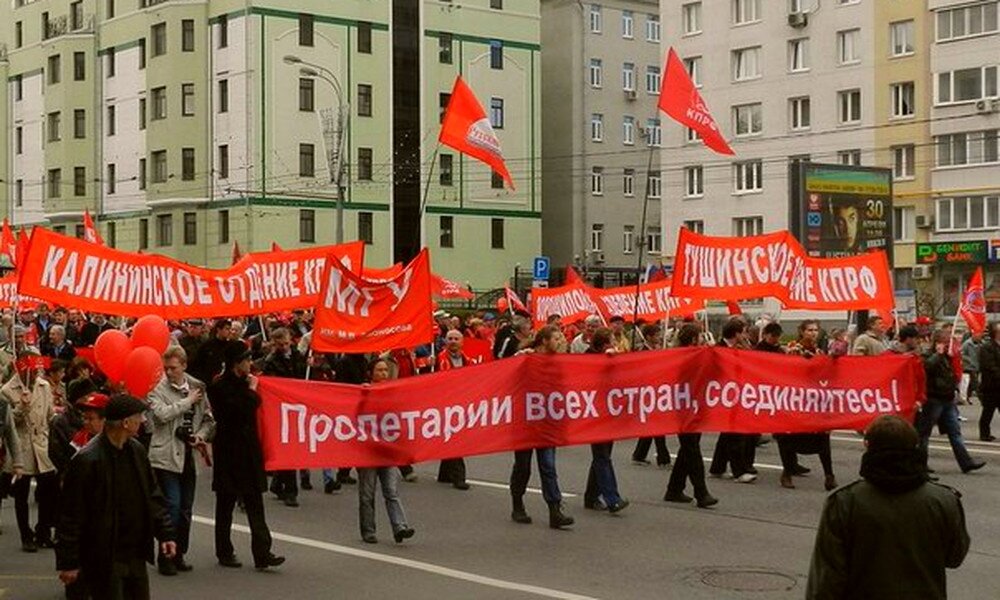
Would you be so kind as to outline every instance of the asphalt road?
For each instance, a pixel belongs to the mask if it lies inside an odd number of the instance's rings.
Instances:
[[[668,598],[728,600],[739,598],[781,599],[802,598],[815,532],[825,494],[816,456],[801,458],[815,473],[797,480],[797,490],[780,488],[777,449],[773,443],[758,450],[759,480],[752,486],[710,478],[708,487],[721,503],[708,511],[661,501],[669,471],[630,464],[631,440],[615,445],[615,462],[620,488],[633,504],[617,516],[582,509],[582,493],[589,464],[588,447],[561,448],[558,455],[559,474],[568,509],[578,522],[570,531],[549,530],[544,503],[537,489],[526,498],[533,525],[518,525],[509,520],[510,502],[506,485],[513,456],[493,455],[468,460],[471,490],[463,492],[435,482],[436,464],[418,465],[419,482],[402,484],[401,495],[416,536],[402,545],[393,544],[382,506],[378,506],[380,544],[363,544],[358,530],[356,489],[351,485],[331,496],[318,489],[300,493],[301,508],[286,508],[270,495],[266,501],[267,519],[275,538],[274,551],[287,557],[286,565],[269,573],[257,573],[250,566],[249,536],[244,526],[233,535],[244,568],[235,571],[215,565],[212,538],[213,498],[209,472],[200,475],[189,561],[196,570],[170,579],[150,572],[154,598],[225,598],[283,600],[303,598],[511,599]],[[973,454],[990,462],[983,471],[962,476],[943,437],[933,439],[931,462],[943,482],[962,490],[973,547],[962,568],[949,573],[948,585],[951,598],[976,600],[997,597],[1000,580],[1000,519],[995,503],[1000,496],[1000,444],[968,442]],[[32,555],[21,553],[10,499],[0,511],[0,600],[62,598],[51,550]],[[856,478],[862,450],[861,438],[850,432],[834,435],[834,465],[841,484]],[[964,407],[966,434],[974,434],[977,407]],[[710,456],[715,436],[703,438],[703,453]],[[675,453],[678,445],[671,436],[667,442]]]

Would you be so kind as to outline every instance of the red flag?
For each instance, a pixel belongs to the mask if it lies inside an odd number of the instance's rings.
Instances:
[[[397,277],[404,269],[403,263],[396,263],[389,267],[380,269],[376,268],[363,267],[361,274],[363,279],[370,282],[383,282],[391,280]]]
[[[742,310],[738,302],[734,300],[727,300],[726,303],[728,313],[730,316],[742,314]]]
[[[529,312],[527,308],[519,298],[516,292],[505,286],[505,296],[511,311],[520,311],[525,313]]]
[[[472,91],[459,75],[455,81],[439,135],[439,142],[469,156],[477,159],[488,165],[505,180],[512,190],[515,186],[505,165],[500,144],[491,123],[484,110]]]
[[[664,76],[662,80],[658,105],[666,114],[679,123],[696,131],[707,147],[720,154],[733,155],[735,154],[722,135],[708,108],[693,83],[682,62],[672,47],[669,51]]]
[[[30,242],[29,236],[25,232],[23,227],[18,231],[17,240],[15,245],[14,258],[15,260],[26,256]]]
[[[242,254],[239,246],[238,241],[234,240],[233,244],[231,264],[234,265],[240,261],[242,257]]]
[[[964,294],[959,312],[966,322],[972,332],[976,333],[985,331],[986,325],[986,308],[984,294],[984,288],[982,267],[978,267],[969,282]]]
[[[565,275],[564,280],[564,285],[585,284],[587,283],[572,266],[567,266]]]
[[[275,242],[272,242],[271,249],[272,247],[272,252],[279,252],[283,251],[281,247]]]
[[[104,245],[104,241],[96,227],[89,213],[89,210],[85,209],[84,220],[84,240],[88,242],[97,244]]]
[[[470,300],[475,298],[475,294],[468,289],[455,282],[433,273],[431,275],[431,287],[433,296],[444,299],[463,299]]]
[[[0,253],[7,256],[13,266],[16,266],[17,246],[17,242],[11,229],[7,218],[4,218],[2,225],[2,234],[0,234]]]

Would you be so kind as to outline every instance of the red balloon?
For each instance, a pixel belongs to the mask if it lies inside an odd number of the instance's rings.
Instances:
[[[124,384],[129,393],[138,398],[144,398],[161,380],[164,372],[161,354],[152,348],[144,346],[133,349],[124,362],[125,369]]]
[[[138,320],[135,324],[132,330],[132,343],[134,348],[147,347],[151,348],[161,355],[166,351],[170,341],[170,330],[165,321],[162,317],[155,315],[146,315]]]
[[[132,341],[121,331],[112,329],[101,333],[95,342],[94,355],[97,366],[108,378],[113,384],[121,381],[126,368],[126,358],[133,349]]]

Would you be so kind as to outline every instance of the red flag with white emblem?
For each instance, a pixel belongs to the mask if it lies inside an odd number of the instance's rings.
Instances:
[[[488,117],[475,95],[459,75],[455,81],[451,95],[446,109],[439,136],[439,142],[469,156],[478,159],[491,167],[513,190],[514,184],[505,164],[499,140]]]
[[[658,105],[666,114],[679,123],[697,132],[705,145],[717,153],[728,155],[735,154],[722,135],[720,130],[685,68],[672,47],[669,52],[661,87]]]

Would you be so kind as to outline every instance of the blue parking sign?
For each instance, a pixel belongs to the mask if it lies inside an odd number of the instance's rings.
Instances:
[[[542,256],[538,256],[534,258],[533,267],[533,279],[538,280],[547,280],[550,275],[550,261],[548,257]]]

